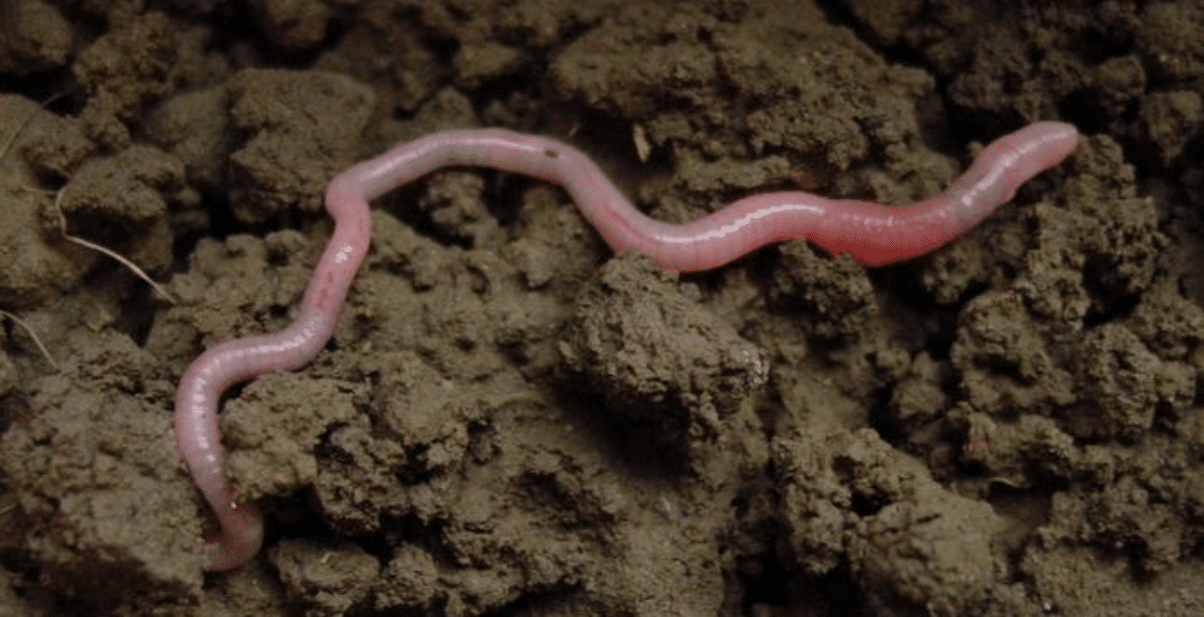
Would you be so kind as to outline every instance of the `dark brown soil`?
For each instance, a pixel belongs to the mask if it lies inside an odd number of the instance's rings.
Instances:
[[[16,315],[0,333],[0,615],[879,616],[1204,615],[1204,410],[1198,404],[1204,349],[1203,140],[1204,2],[888,2],[453,0],[0,0],[0,309]],[[266,511],[268,540],[257,560],[228,574],[202,572],[201,537],[216,527],[175,449],[170,417],[176,379],[206,345],[286,326],[331,226],[320,201],[326,181],[349,163],[435,129],[500,126],[558,137],[589,151],[652,217],[687,221],[753,192],[791,188],[902,203],[939,191],[987,141],[1039,118],[1074,122],[1085,138],[1068,161],[1033,181],[971,235],[929,256],[871,271],[797,241],[766,248],[713,272],[680,276],[637,258],[614,258],[558,187],[490,170],[447,169],[377,201],[372,246],[332,341],[309,367],[235,387],[224,402],[222,428],[236,491]],[[113,248],[165,283],[173,305],[116,261],[69,241],[67,233]]]

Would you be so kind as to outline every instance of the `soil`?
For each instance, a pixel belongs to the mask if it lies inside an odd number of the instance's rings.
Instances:
[[[1200,407],[1204,354],[1204,165],[1204,2],[705,1],[413,0],[0,0],[0,383],[0,615],[701,615],[746,616],[1183,615],[1204,613],[1204,408]],[[687,221],[753,192],[790,188],[901,204],[941,190],[987,141],[1039,118],[1073,122],[1085,136],[1072,158],[1031,182],[972,234],[930,255],[871,271],[798,240],[765,248],[714,271],[683,276],[636,257],[613,257],[558,187],[492,170],[449,168],[376,201],[372,245],[331,342],[308,367],[231,388],[223,402],[222,429],[235,491],[267,514],[265,550],[232,573],[204,573],[201,538],[217,527],[176,452],[170,421],[176,379],[203,348],[231,338],[285,328],[330,229],[321,192],[337,171],[394,143],[440,129],[497,126],[555,136],[588,151],[652,217]],[[74,235],[113,249],[163,283],[173,303],[115,260],[71,241]]]

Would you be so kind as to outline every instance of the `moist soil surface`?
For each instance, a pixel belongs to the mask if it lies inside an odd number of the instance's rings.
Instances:
[[[0,0],[0,500],[0,615],[883,616],[1187,615],[1204,613],[1204,412],[1199,403],[1204,357],[1204,166],[1204,2],[705,1],[413,0]],[[766,247],[713,271],[683,275],[609,250],[559,186],[489,169],[447,168],[375,200],[371,248],[329,344],[306,367],[232,387],[223,399],[221,427],[234,491],[266,513],[265,548],[234,572],[205,573],[203,540],[218,528],[177,453],[170,422],[177,379],[202,350],[226,340],[285,328],[332,226],[321,201],[326,182],[351,163],[435,130],[498,126],[556,137],[590,153],[640,209],[663,221],[690,221],[750,193],[790,189],[903,204],[941,191],[988,141],[1038,119],[1073,122],[1084,136],[1071,158],[1030,182],[971,234],[929,255],[872,270],[797,240]],[[124,265],[75,239],[115,250],[163,286],[157,292]]]

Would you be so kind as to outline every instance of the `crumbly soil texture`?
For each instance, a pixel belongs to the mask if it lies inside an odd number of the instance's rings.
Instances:
[[[1204,410],[1201,406],[1204,264],[1204,0],[1104,1],[651,0],[0,0],[0,599],[0,615],[695,616],[1091,616],[1204,614]],[[223,397],[221,427],[234,491],[266,513],[266,546],[253,561],[229,573],[204,572],[203,539],[218,529],[176,450],[171,424],[175,383],[201,350],[231,338],[284,329],[332,227],[321,200],[328,179],[351,163],[435,130],[496,126],[553,136],[588,151],[644,212],[664,221],[689,221],[750,193],[789,189],[902,204],[940,191],[988,141],[1039,118],[1075,123],[1084,137],[1070,159],[1030,182],[971,234],[927,256],[872,270],[797,240],[765,248],[711,272],[685,275],[610,252],[558,186],[489,169],[447,168],[375,201],[371,247],[330,342],[307,367],[237,385]],[[163,285],[157,292],[127,266],[76,239],[108,247]]]

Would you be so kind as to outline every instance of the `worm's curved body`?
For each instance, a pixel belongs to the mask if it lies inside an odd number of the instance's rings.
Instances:
[[[221,571],[239,566],[257,553],[262,542],[263,518],[253,504],[235,502],[224,474],[224,456],[218,425],[218,399],[228,386],[271,372],[295,369],[310,361],[330,337],[354,276],[365,256],[370,242],[369,200],[438,169],[451,166],[483,166],[527,175],[563,185],[588,220],[617,254],[643,253],[665,268],[689,271],[713,269],[768,243],[803,237],[835,253],[846,250],[866,265],[877,265],[921,255],[965,234],[1010,198],[1021,184],[1064,159],[1076,146],[1078,134],[1073,125],[1040,121],[990,143],[965,173],[940,194],[911,205],[893,207],[860,200],[833,200],[801,192],[766,193],[743,198],[710,215],[681,225],[656,221],[639,212],[585,154],[556,140],[499,129],[438,132],[397,146],[376,158],[354,165],[333,179],[326,192],[326,206],[335,220],[335,230],[316,267],[293,324],[280,333],[227,341],[206,351],[191,364],[182,377],[176,396],[175,429],[178,446],[197,484],[218,516],[222,529],[207,568]]]

